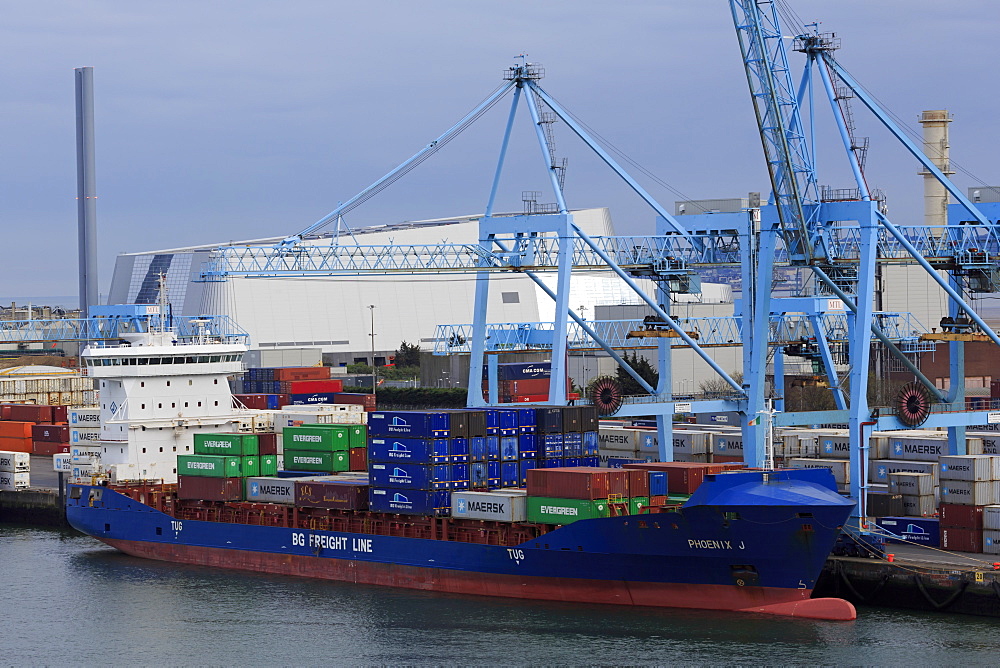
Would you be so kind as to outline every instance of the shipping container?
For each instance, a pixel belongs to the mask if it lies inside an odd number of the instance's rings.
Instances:
[[[452,469],[450,464],[421,464],[396,462],[388,463],[380,463],[374,462],[369,465],[369,473],[372,485],[383,487],[394,487],[423,490],[442,489],[452,489]]]
[[[944,502],[939,505],[939,511],[941,527],[974,529],[980,531],[983,529],[983,524],[984,506],[974,506]]]
[[[88,443],[97,443],[101,438],[101,428],[81,428],[69,427],[69,444],[74,445]]]
[[[915,517],[928,517],[937,514],[937,499],[932,495],[913,496],[907,495],[902,495],[901,497],[903,508],[901,515]]]
[[[889,486],[889,490],[893,493],[914,496],[924,496],[929,495],[933,496],[934,492],[934,478],[931,474],[899,472],[888,474]]]
[[[501,487],[517,487],[520,483],[520,469],[518,461],[504,461],[500,463],[500,483]]]
[[[0,471],[0,491],[18,491],[26,489],[30,486],[30,472],[20,472]]]
[[[283,478],[267,476],[269,477],[249,477],[245,479],[245,497],[246,501],[285,504],[291,505],[295,503],[295,482],[298,478]]]
[[[527,522],[563,525],[569,524],[578,520],[590,519],[610,516],[607,500],[591,500],[532,496],[530,490],[527,499]]]
[[[535,469],[528,471],[527,488],[529,496],[534,496],[589,500],[606,499],[613,495],[620,497],[628,497],[629,472],[622,470],[576,467],[572,468]]]
[[[340,379],[328,379],[284,381],[280,381],[280,389],[278,393],[283,394],[295,395],[320,393],[329,394],[341,393],[343,390],[343,381]]]
[[[875,520],[877,526],[899,538],[888,537],[887,540],[892,543],[914,543],[933,547],[937,547],[940,543],[940,520],[929,518],[903,517],[883,517]]]
[[[334,403],[341,404],[348,404],[361,405],[365,411],[376,411],[376,395],[363,393],[349,393],[339,392],[334,394]]]
[[[561,433],[543,433],[541,436],[541,449],[539,453],[539,457],[549,458],[560,457],[564,456],[564,435]]]
[[[279,454],[278,442],[278,434],[271,432],[267,432],[263,433],[257,433],[259,455],[275,455]]]
[[[312,507],[351,510],[364,510],[368,508],[369,498],[369,485],[366,481],[349,480],[343,479],[338,476],[329,477],[314,477],[296,480],[294,484],[295,490],[295,505],[302,507]]]
[[[931,474],[934,479],[934,484],[938,485],[938,464],[934,462],[904,461],[895,460],[873,460],[869,466],[869,482],[880,483],[888,483],[888,474],[902,472]]]
[[[177,455],[177,472],[179,476],[209,477],[220,478],[236,478],[241,476],[241,457],[214,455],[198,455]],[[199,498],[197,497],[185,497],[189,498]]]
[[[651,493],[650,486],[649,471],[638,469],[622,469],[626,473],[628,489],[626,496],[633,498],[640,497],[648,499]]]
[[[259,442],[256,434],[225,433],[200,433],[194,435],[194,454],[237,456],[259,455]]]
[[[349,451],[349,465],[350,471],[363,471],[367,472],[368,466],[368,449],[364,447],[357,448],[351,448]]]
[[[449,445],[450,461],[454,463],[468,463],[470,460],[470,438],[452,438]]]
[[[520,434],[518,437],[518,450],[520,459],[532,459],[537,458],[540,449],[539,444],[543,435],[531,433],[529,434]]]
[[[286,469],[298,471],[307,471],[333,473],[347,471],[350,465],[349,451],[345,450],[333,452],[318,451],[286,450],[284,454],[284,465]]]
[[[563,431],[563,407],[536,407],[535,412],[537,433],[546,434],[561,434]]]
[[[983,508],[982,515],[982,528],[992,530],[1000,530],[1000,505],[991,505]]]
[[[312,366],[308,367],[277,367],[272,369],[271,378],[262,378],[262,380],[267,379],[281,381],[322,380],[330,378],[330,368],[321,366]]]
[[[518,462],[519,476],[519,486],[526,486],[527,482],[528,472],[537,467],[538,463],[536,459],[523,459]]]
[[[30,453],[10,451],[0,451],[0,472],[21,472],[30,471]]]
[[[1000,458],[988,455],[946,455],[939,459],[940,470],[939,477],[940,481],[950,480],[976,482],[982,482],[996,480],[1000,471]]]
[[[468,438],[468,429],[469,411],[447,411],[424,412],[408,411],[378,411],[370,414],[368,420],[369,437],[378,437],[437,438]]]
[[[579,457],[583,456],[583,438],[582,433],[577,432],[573,433],[567,433],[563,434],[563,457]]]
[[[451,505],[450,498],[451,492],[444,490],[429,491],[391,488],[382,488],[372,487],[369,491],[369,509],[374,512],[431,516],[445,516],[450,514]]]
[[[258,475],[263,476],[272,476],[276,475],[278,468],[278,455],[259,455],[252,458],[258,460],[259,470]],[[248,475],[244,470],[243,475]],[[245,461],[251,458],[244,458]]]
[[[286,427],[282,432],[282,442],[284,450],[327,452],[344,451],[349,450],[350,440],[349,427],[337,425],[304,425],[297,427]]]
[[[984,530],[983,535],[983,552],[986,554],[991,554],[995,555],[1000,554],[1000,531],[996,530]]]
[[[207,477],[200,475],[194,475],[178,474],[178,482],[177,495],[178,499],[191,500],[224,501],[238,501],[243,500],[244,492],[243,479],[239,477]]]
[[[89,427],[100,427],[100,408],[92,407],[94,408],[69,408],[67,411],[67,421],[70,426]]]
[[[451,516],[457,518],[506,522],[524,522],[527,518],[527,497],[520,493],[499,490],[490,492],[456,491],[451,494]]]
[[[940,529],[940,546],[942,549],[961,552],[981,553],[983,548],[982,539],[983,535],[981,530],[961,528],[947,527],[942,526]]]
[[[667,473],[663,471],[647,471],[648,476],[649,492],[650,496],[667,496],[669,492]]]
[[[9,421],[5,420],[0,422],[0,438],[6,438],[32,440],[32,429],[35,422],[27,421]]]
[[[712,465],[695,463],[679,462],[648,462],[644,463],[634,463],[624,464],[623,469],[638,469],[648,471],[661,471],[667,474],[669,494],[692,494],[704,480],[704,476],[710,472],[724,470],[717,467],[713,469]]]
[[[896,516],[910,514],[904,511],[904,498],[901,494],[895,493],[881,493],[869,492],[867,495],[866,515],[875,517]]]
[[[368,439],[369,461],[377,462],[445,463],[452,461],[450,449],[452,439],[425,439],[372,437]]]
[[[506,462],[515,462],[520,458],[519,445],[519,440],[517,436],[501,436],[499,441],[500,453],[500,460]]]
[[[997,483],[992,481],[984,482],[975,482],[951,480],[942,480],[940,484],[940,498],[943,503],[976,506],[983,506],[996,504],[1000,501],[997,494]]]

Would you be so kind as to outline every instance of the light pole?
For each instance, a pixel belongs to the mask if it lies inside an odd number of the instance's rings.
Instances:
[[[376,394],[377,382],[377,369],[375,361],[375,340],[374,313],[375,305],[369,305],[371,317],[371,351],[372,373],[372,381],[373,385],[372,388],[373,400]]]

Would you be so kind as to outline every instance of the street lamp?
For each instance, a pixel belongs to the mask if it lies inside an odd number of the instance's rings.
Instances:
[[[371,351],[372,373],[372,389],[373,399],[375,398],[377,383],[377,369],[375,361],[375,340],[374,313],[375,305],[369,305],[371,317]]]

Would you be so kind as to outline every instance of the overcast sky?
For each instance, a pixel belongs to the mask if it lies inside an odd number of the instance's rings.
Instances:
[[[0,296],[72,295],[77,292],[77,236],[73,67],[94,66],[101,293],[106,293],[117,253],[298,233],[449,128],[499,84],[501,74],[521,52],[547,69],[542,87],[578,117],[670,188],[636,173],[641,183],[671,211],[676,199],[734,197],[765,190],[767,181],[728,3],[672,0],[549,0],[545,3],[451,0],[341,2],[305,0],[265,1],[7,0],[0,25],[0,196]],[[806,21],[819,20],[844,41],[837,59],[896,114],[914,127],[921,110],[947,108],[953,113],[951,139],[953,160],[984,183],[1000,183],[995,157],[997,144],[997,5],[987,0],[944,3],[928,0],[789,0],[791,8]],[[348,217],[352,227],[481,212],[488,194],[508,104],[502,104],[420,168]],[[565,187],[570,207],[609,206],[620,233],[652,233],[654,216],[562,127],[557,127],[557,150],[570,161]],[[923,192],[916,162],[856,104],[858,134],[871,136],[868,182],[887,191],[891,218],[899,224],[920,222]],[[549,190],[527,117],[523,112],[498,209],[520,211],[522,190]],[[840,188],[851,185],[837,146],[829,141],[819,149],[821,181]],[[954,177],[962,189],[979,183],[962,171]]]

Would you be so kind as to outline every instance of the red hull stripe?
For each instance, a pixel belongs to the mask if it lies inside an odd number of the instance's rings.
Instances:
[[[776,588],[636,582],[571,578],[524,577],[329,558],[111,539],[100,539],[128,555],[164,561],[339,581],[460,594],[583,603],[740,611],[832,620],[853,620],[857,615],[850,602],[839,599],[810,599],[810,589],[793,590]]]

